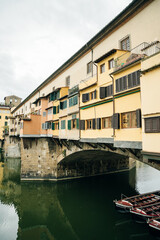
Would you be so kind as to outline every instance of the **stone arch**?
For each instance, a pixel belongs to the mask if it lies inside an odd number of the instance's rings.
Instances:
[[[128,170],[129,166],[129,158],[126,156],[113,152],[103,150],[99,149],[100,150],[94,149],[90,149],[86,150],[80,150],[66,155],[62,160],[58,162],[57,167],[57,177],[58,179],[69,178],[77,178],[82,177],[93,176],[101,174],[105,174],[111,172],[116,172],[122,170]]]

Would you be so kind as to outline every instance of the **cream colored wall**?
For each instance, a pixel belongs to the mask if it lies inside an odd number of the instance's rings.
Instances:
[[[67,139],[69,139],[78,140],[79,138],[79,129],[75,128],[75,129],[68,130],[67,133]],[[69,115],[67,118],[67,129],[68,127],[68,120],[72,120],[72,115]],[[76,116],[76,118],[80,119],[79,118],[79,113],[77,113]]]
[[[160,2],[159,0],[155,0],[135,16],[114,32],[93,49],[93,56],[94,60],[95,60],[107,52],[114,48],[120,48],[120,40],[129,34],[131,38],[131,48],[135,47],[143,42],[149,42],[160,39],[160,31],[157,31],[157,26],[159,26],[159,16]],[[86,67],[88,62],[91,61],[91,52],[88,53],[67,69],[60,75],[54,80],[44,87],[29,100],[25,103],[29,105],[29,102],[32,102],[37,98],[44,93],[47,94],[52,91],[53,87],[58,88],[56,87],[61,87],[65,86],[65,78],[70,74],[71,83],[70,87],[72,87],[79,83],[82,80],[92,76],[87,74],[87,70]],[[94,74],[96,71],[96,67],[94,67]],[[30,112],[28,109],[26,113]],[[19,109],[16,111],[18,114]],[[19,110],[21,111],[22,106]]]
[[[64,117],[60,119],[59,124],[59,138],[61,138],[64,139],[62,138],[67,139],[68,133],[68,118],[66,117]],[[61,121],[63,120],[67,121],[65,123],[65,129],[61,129]]]
[[[94,59],[97,59],[99,56],[104,54],[104,48],[106,53],[107,52],[113,48],[120,48],[120,40],[124,38],[125,36],[130,35],[131,39],[131,48],[133,48],[139,45],[140,43],[145,42],[151,42],[156,40],[160,40],[160,31],[157,31],[157,27],[159,26],[159,17],[160,1],[156,0],[151,3],[134,17],[127,22],[113,33],[100,44],[94,48]]]
[[[80,111],[80,119],[84,120],[91,119],[99,118],[110,117],[113,115],[113,103],[111,102],[103,104],[97,106],[91,107],[83,110],[82,108]],[[97,130],[99,129],[91,130],[93,129],[86,129],[86,126],[85,127],[86,130],[81,130],[81,138],[111,138],[113,134],[113,132],[112,128],[106,129]]]
[[[144,74],[142,74],[141,81],[141,87],[142,91],[141,95],[142,101],[142,106],[143,126],[143,130],[142,128],[143,133],[142,138],[143,136],[143,151],[160,153],[160,133],[145,133],[144,124],[144,119],[148,117],[153,117],[160,116],[160,68],[157,68],[153,70]],[[147,59],[142,62],[142,70],[145,70],[154,66],[160,64],[160,53],[159,53]]]
[[[141,80],[141,84],[142,94],[141,92],[142,100],[142,109],[143,115],[150,114],[160,113],[160,68],[158,68],[142,75]],[[160,64],[160,53],[152,57],[151,57],[144,61],[142,61],[142,70],[153,67],[155,65],[156,65]]]
[[[99,99],[99,88],[97,88],[97,85],[93,85],[93,86],[87,88],[80,91],[80,107],[81,107],[92,104],[96,103]],[[93,99],[88,101],[84,103],[82,101],[82,95],[86,93],[90,93],[96,90],[97,91],[96,94],[97,95],[96,99]]]

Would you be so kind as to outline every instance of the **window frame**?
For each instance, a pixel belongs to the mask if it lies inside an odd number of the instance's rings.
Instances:
[[[103,117],[102,120],[102,129],[108,129],[112,128],[112,117],[111,116],[109,117]],[[106,127],[104,125],[106,124],[104,124],[106,119],[107,121],[108,119],[108,125],[110,126]]]
[[[108,63],[108,69],[112,69],[114,66],[114,58],[113,58],[109,60]]]
[[[93,62],[91,61],[87,63],[87,74],[88,74],[92,73],[93,67]]]
[[[130,37],[128,34],[127,36],[120,40],[120,49],[126,51],[130,51],[131,50],[131,46]],[[127,40],[129,40],[129,43],[127,43]]]
[[[137,128],[137,121],[136,111],[129,111],[131,112],[127,112],[121,113],[121,127],[122,129]],[[124,114],[129,114],[129,126],[126,127],[122,124],[125,124],[125,122],[123,122],[123,115],[126,115]],[[136,125],[131,125],[134,123],[132,122],[133,116],[131,115],[135,114],[136,124]]]
[[[145,133],[160,133],[160,116],[156,116],[158,117],[149,117],[144,119],[145,126],[144,130],[145,128]],[[153,126],[153,120],[157,120],[157,129],[154,129]],[[147,121],[150,121],[150,128],[147,128]]]
[[[104,63],[100,65],[100,74],[104,73],[105,71],[105,63]]]

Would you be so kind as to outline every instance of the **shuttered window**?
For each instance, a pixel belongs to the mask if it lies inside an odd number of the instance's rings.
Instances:
[[[71,130],[71,120],[68,120],[68,130]]]
[[[112,117],[112,125],[113,129],[119,129],[120,127],[120,120],[119,113],[115,113]]]
[[[96,129],[96,119],[92,119],[92,128],[95,129]]]
[[[65,129],[65,120],[62,120],[61,123],[61,129]]]
[[[127,89],[127,76],[125,76],[116,80],[116,92],[118,92],[123,91]]]
[[[78,95],[76,95],[72,97],[69,99],[69,107],[71,107],[77,104],[78,104]]]
[[[55,123],[52,123],[52,130],[55,130]]]
[[[56,106],[53,106],[53,114],[56,114],[56,110],[57,110]]]
[[[132,73],[128,75],[128,88],[130,88],[140,85],[140,70],[137,71]]]
[[[97,118],[97,129],[101,129],[101,118]]]
[[[80,130],[85,130],[85,120],[80,120]]]
[[[137,128],[141,128],[142,127],[141,114],[141,109],[137,109],[136,112]]]
[[[66,100],[62,102],[60,102],[60,109],[62,110],[67,108],[67,100]]]
[[[100,87],[100,99],[102,99],[113,95],[113,85],[110,85],[106,87]]]
[[[134,88],[132,87],[139,86],[140,84],[140,70],[139,70],[137,71],[136,71],[128,75],[122,77],[118,79],[117,78],[115,82],[116,86],[116,91],[117,93],[123,91],[127,89]]]
[[[154,117],[150,118],[146,118],[144,119],[145,121],[145,133],[159,133],[160,131],[160,117]]]
[[[78,130],[79,128],[79,119],[76,119],[76,126]]]
[[[82,94],[82,101],[83,103],[89,101],[89,93],[85,93],[87,94]]]

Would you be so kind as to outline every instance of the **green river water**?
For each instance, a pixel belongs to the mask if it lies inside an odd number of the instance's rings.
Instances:
[[[63,182],[53,183],[46,182],[44,183],[20,183],[20,160],[10,159],[0,163],[0,240],[72,240],[100,240],[104,239],[111,240],[140,240],[157,239],[149,231],[147,225],[136,223],[129,214],[123,214],[116,211],[113,202],[114,199],[119,199],[122,193],[128,196],[160,189],[160,172],[138,161],[135,168],[128,172],[123,172],[115,174],[111,174],[95,177]]]

